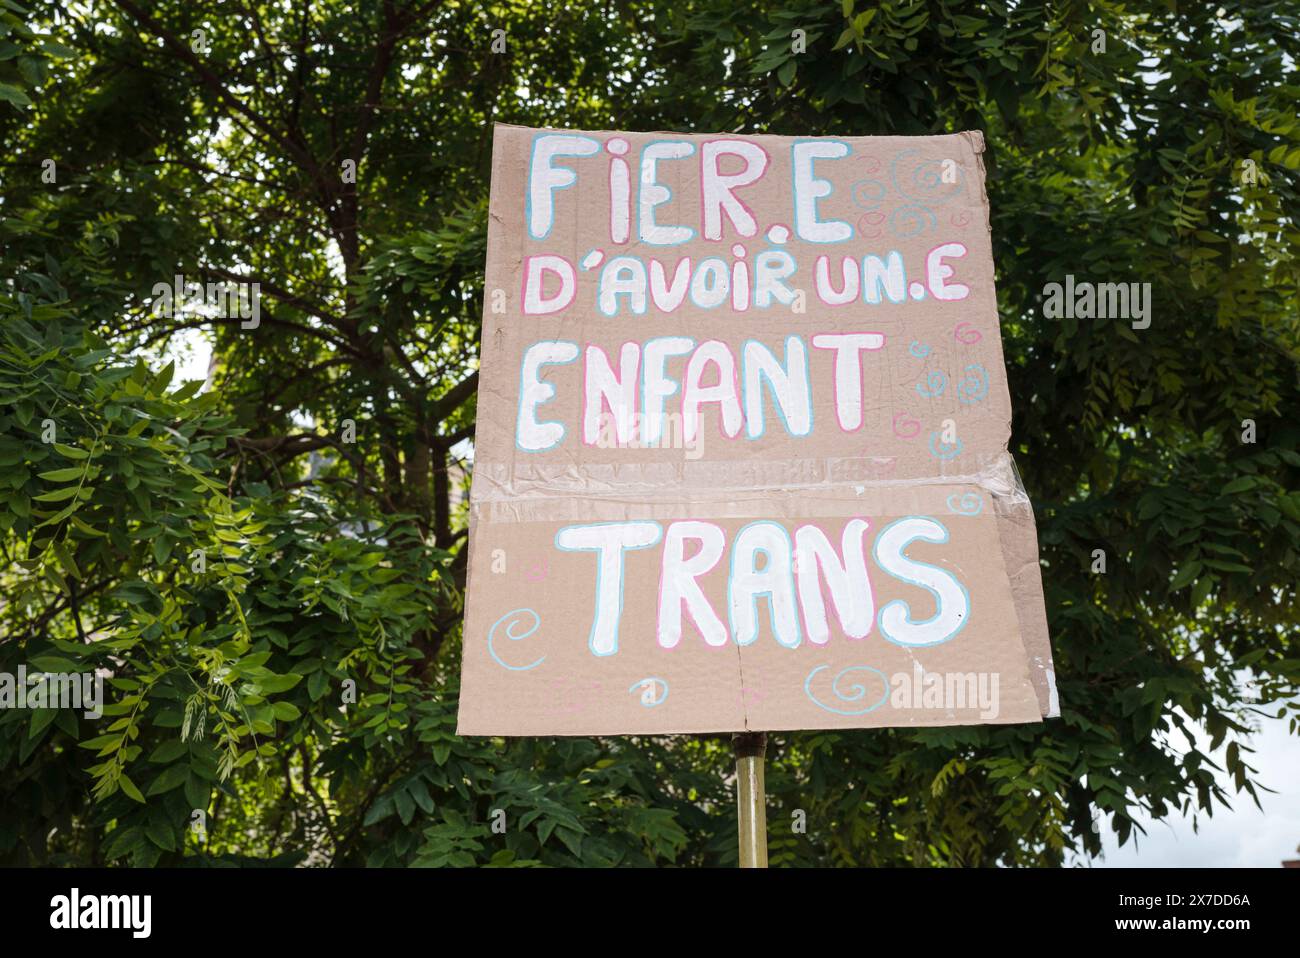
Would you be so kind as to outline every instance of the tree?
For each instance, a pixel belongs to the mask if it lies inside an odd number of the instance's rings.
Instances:
[[[843,134],[986,131],[1002,322],[1014,398],[1013,449],[1037,508],[1063,718],[1036,727],[778,735],[769,762],[773,862],[832,864],[1060,863],[1069,849],[1096,852],[1099,811],[1128,839],[1138,807],[1157,815],[1227,802],[1208,755],[1171,748],[1173,730],[1195,724],[1221,743],[1237,790],[1254,797],[1258,778],[1248,762],[1251,714],[1295,698],[1300,677],[1293,642],[1300,521],[1295,254],[1300,130],[1286,64],[1297,56],[1295,18],[1282,4],[1135,12],[1117,4],[812,3],[648,2],[550,7],[445,3],[117,3],[4,6],[0,56],[0,134],[6,146],[0,230],[12,276],[0,305],[0,485],[4,485],[0,666],[109,672],[106,717],[93,725],[65,710],[8,710],[0,719],[0,858],[8,862],[242,860],[325,863],[730,863],[735,854],[728,743],[712,737],[479,741],[453,735],[465,530],[492,120],[569,127]],[[1067,273],[1152,285],[1157,312],[1147,330],[1043,316],[1042,287]],[[214,372],[203,392],[141,358],[188,328],[212,334]],[[183,282],[244,284],[244,301],[186,302]],[[788,829],[794,811],[806,812],[806,834]]]

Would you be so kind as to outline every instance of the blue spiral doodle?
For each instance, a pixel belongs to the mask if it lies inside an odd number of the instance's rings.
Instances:
[[[954,494],[948,497],[946,501],[949,511],[958,515],[973,516],[979,515],[982,511],[984,503],[981,496],[973,492],[968,492],[960,495]],[[958,502],[954,506],[954,500]]]
[[[880,206],[888,191],[887,186],[879,180],[863,179],[853,183],[851,187],[851,193],[853,201],[858,207],[869,210],[873,210]]]
[[[648,702],[642,696],[641,701],[642,707],[654,707],[660,705],[666,700],[668,693],[668,685],[667,681],[657,677],[648,677],[635,682],[629,687],[628,692],[631,693],[643,688],[647,683],[657,683],[663,685],[663,692],[654,701]]]
[[[940,443],[940,431],[935,431],[930,434],[929,443],[929,450],[936,459],[945,460],[951,460],[961,453],[963,445],[959,438],[951,447],[946,443]]]
[[[964,170],[958,165],[953,164],[958,178],[951,184],[945,184],[942,179],[944,158],[922,158],[909,168],[908,189],[900,183],[899,162],[921,151],[914,149],[899,152],[891,162],[890,175],[894,188],[909,201],[919,204],[922,200],[932,205],[942,206],[963,193]]]
[[[957,391],[961,404],[972,404],[982,401],[988,394],[988,377],[987,372],[981,364],[973,364],[965,367],[964,371],[968,375],[957,384]]]
[[[890,225],[892,233],[896,236],[904,238],[917,235],[935,226],[937,220],[932,210],[920,204],[907,204],[894,210],[890,218]]]
[[[540,625],[540,618],[536,612],[528,608],[519,608],[506,613],[493,624],[488,631],[488,649],[491,656],[497,664],[510,671],[524,671],[537,667],[545,658],[545,654],[529,665],[519,666],[511,666],[499,657],[493,645],[498,627],[512,617],[522,613],[531,616],[533,620],[533,625],[521,634],[515,634],[514,629],[520,621],[511,622],[506,625],[505,632],[506,637],[513,641],[519,641],[533,634]]]
[[[901,151],[890,163],[890,180],[894,188],[907,202],[894,210],[890,219],[891,232],[898,237],[915,236],[937,226],[937,218],[932,207],[943,206],[964,193],[963,182],[965,175],[960,166],[955,167],[958,179],[950,185],[943,182],[943,158],[921,158],[917,149]]]
[[[924,398],[936,398],[942,394],[946,385],[946,376],[940,371],[935,370],[928,373],[925,385],[919,383],[915,384],[916,391]]]
[[[826,711],[837,714],[853,716],[866,714],[881,706],[889,698],[890,688],[888,677],[881,671],[873,667],[861,665],[846,667],[837,674],[831,684],[831,688],[839,702],[854,702],[865,698],[867,691],[865,685],[857,683],[849,687],[847,694],[839,689],[840,680],[849,672],[862,671],[872,672],[879,676],[884,686],[884,691],[879,700],[865,707],[854,709],[843,709],[828,705],[818,700],[811,690],[811,682],[818,672],[831,668],[827,665],[821,665],[814,668],[805,679],[804,690],[808,698],[816,705]]]
[[[930,354],[931,349],[928,345],[924,345],[914,339],[909,346],[909,353],[916,358],[925,358]]]

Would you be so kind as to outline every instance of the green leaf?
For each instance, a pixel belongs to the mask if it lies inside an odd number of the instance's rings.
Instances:
[[[303,679],[302,675],[290,673],[290,674],[270,676],[258,679],[256,683],[263,693],[277,693],[287,691],[296,686]]]
[[[190,771],[187,763],[178,762],[167,767],[153,780],[148,790],[150,796],[163,793],[179,787],[187,781]]]
[[[172,379],[174,373],[175,365],[174,361],[170,361],[167,365],[154,376],[151,386],[152,391],[160,394],[165,392]]]
[[[410,794],[404,790],[399,790],[394,795],[394,802],[400,819],[402,824],[406,825],[410,823],[413,816],[415,807],[414,802]]]
[[[210,802],[211,786],[195,775],[190,774],[185,783],[184,792],[186,801],[192,809],[206,810]]]
[[[363,819],[363,825],[366,826],[372,825],[393,813],[392,796],[386,795],[377,800],[369,809]]]
[[[165,851],[174,851],[176,847],[174,831],[171,825],[164,822],[151,822],[144,827],[145,834],[156,846]]]
[[[37,709],[33,711],[28,734],[28,738],[37,739],[58,715],[58,709],[50,709]]]
[[[79,460],[83,460],[88,458],[91,453],[81,448],[56,442],[53,445],[55,450],[67,458]]]
[[[79,487],[75,485],[71,485],[33,497],[35,501],[48,502],[58,502],[70,499],[77,495],[79,491]]]
[[[177,740],[172,740],[163,743],[156,748],[149,758],[150,763],[163,764],[170,763],[188,753],[188,745],[184,742]]]
[[[31,105],[32,101],[23,90],[16,86],[6,83],[0,82],[0,100],[4,100],[16,106],[27,106]]]
[[[580,858],[583,836],[578,832],[562,826],[555,829],[555,834],[574,856]]]
[[[94,528],[76,516],[73,516],[70,521],[73,527],[86,534],[95,537],[106,537],[107,533]]]
[[[199,392],[205,383],[205,380],[189,380],[172,393],[168,398],[173,401],[178,402],[184,402]]]
[[[80,580],[82,577],[81,573],[75,562],[71,552],[63,541],[52,543],[51,548],[63,569],[69,575],[76,579]]]
[[[76,53],[74,50],[59,42],[48,37],[44,37],[41,41],[42,50],[46,53],[52,56],[65,59],[75,57]]]
[[[124,771],[119,776],[118,783],[122,790],[127,796],[140,803],[145,805],[145,799],[143,795],[134,783]]]
[[[1201,562],[1193,560],[1183,565],[1172,581],[1169,587],[1170,591],[1177,591],[1195,580],[1202,571],[1203,567]]]
[[[65,657],[46,653],[41,655],[32,657],[29,661],[29,665],[44,672],[63,673],[74,673],[79,671],[80,667],[71,660]]]
[[[1214,577],[1208,575],[1204,575],[1198,579],[1192,594],[1192,603],[1194,608],[1200,608],[1206,601],[1215,583]]]
[[[1213,568],[1221,571],[1238,572],[1250,574],[1254,571],[1251,567],[1242,564],[1206,558],[1203,563],[1208,567]]]

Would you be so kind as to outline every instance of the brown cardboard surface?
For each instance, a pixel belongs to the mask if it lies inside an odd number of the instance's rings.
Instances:
[[[1032,722],[1056,710],[1032,511],[1006,451],[1011,411],[999,334],[979,134],[821,139],[532,130],[498,125],[495,135],[459,727],[464,734],[591,734]],[[690,578],[718,622],[705,627],[683,614],[679,638],[660,636],[660,590],[683,581],[668,559],[670,538],[682,559],[717,547],[717,562]],[[657,390],[671,386],[658,443],[633,447],[608,416],[595,431],[587,405],[612,417],[615,395],[642,415],[655,406]],[[714,180],[763,172],[715,206],[706,201],[706,156],[719,154]],[[860,542],[862,563],[833,591],[818,541],[843,564]],[[591,535],[642,536],[617,559],[587,549]],[[649,276],[642,308],[634,291],[610,296],[616,260],[634,288],[637,268]],[[795,266],[760,304],[759,261],[780,265]],[[745,597],[750,554],[765,591],[735,607],[731,590]],[[846,377],[845,334],[857,334],[858,383]],[[537,156],[558,143],[590,154],[557,156],[551,173]],[[652,374],[651,351],[674,341],[679,348]],[[799,150],[845,152],[812,160],[797,172]],[[841,298],[846,257],[860,289]],[[719,397],[701,404],[695,431],[683,399]],[[771,362],[792,376],[778,401]],[[835,223],[847,224],[850,238],[821,243]],[[604,363],[611,389],[636,382],[627,392],[595,390]],[[684,226],[695,234],[673,246],[664,230]],[[645,168],[646,154],[691,151]],[[568,302],[554,312],[536,311],[560,292]],[[543,256],[571,279],[536,271]],[[819,620],[813,589],[827,612],[821,633],[809,624]],[[831,283],[818,282],[816,261],[824,255]],[[628,209],[626,239],[611,210]],[[949,596],[908,577],[914,571]],[[615,168],[627,164],[625,193]]]

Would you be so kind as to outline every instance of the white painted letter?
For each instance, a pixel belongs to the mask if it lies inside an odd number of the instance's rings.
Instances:
[[[727,644],[727,628],[717,615],[697,583],[697,578],[711,571],[722,557],[726,539],[721,528],[710,523],[695,521],[680,521],[669,524],[665,537],[661,571],[658,614],[658,644],[664,648],[675,648],[681,639],[683,606],[708,644],[717,647]],[[685,559],[685,543],[689,538],[698,541],[701,548],[689,559]]]
[[[935,598],[936,614],[928,620],[916,621],[911,618],[909,605],[900,599],[889,602],[880,610],[879,623],[884,638],[898,645],[913,647],[932,646],[948,641],[964,627],[970,616],[970,601],[966,588],[946,569],[913,560],[904,553],[907,546],[916,539],[945,544],[949,538],[948,530],[934,518],[913,516],[897,520],[885,528],[876,539],[873,552],[876,563],[882,570],[900,580],[926,589]]]
[[[752,644],[758,636],[757,599],[764,595],[768,596],[772,630],[780,645],[793,648],[800,644],[801,635],[795,598],[792,547],[788,533],[780,524],[770,521],[758,521],[745,526],[737,535],[733,544],[728,589],[728,602],[732,636],[739,645]],[[760,552],[765,556],[765,564],[761,570],[756,567],[756,557]]]
[[[958,283],[947,284],[944,280],[953,275],[954,269],[943,262],[945,257],[961,257],[966,255],[967,249],[962,243],[950,242],[939,246],[929,252],[926,261],[926,269],[927,285],[932,296],[939,300],[960,300],[966,298],[970,291],[968,286]]]
[[[721,341],[713,340],[701,344],[687,363],[683,396],[683,436],[686,443],[692,443],[698,435],[700,420],[700,406],[706,403],[719,403],[723,434],[733,439],[742,428],[743,418],[737,388],[734,358],[728,346]],[[718,382],[711,386],[701,385],[704,371],[710,364],[718,369]]]
[[[594,656],[612,655],[618,651],[618,634],[623,602],[624,582],[624,551],[647,548],[660,540],[662,529],[656,521],[633,521],[571,526],[560,529],[555,536],[555,546],[564,551],[590,551],[598,553],[598,564],[595,613],[589,639],[589,647]]]
[[[689,241],[694,235],[694,230],[684,226],[660,226],[655,223],[655,208],[671,199],[672,192],[657,181],[657,165],[660,160],[683,158],[694,154],[695,148],[690,141],[657,141],[648,144],[642,149],[640,173],[638,232],[641,241],[653,245],[676,245]]]
[[[878,350],[884,348],[885,340],[884,334],[868,332],[866,333],[820,334],[814,336],[812,341],[814,348],[835,350],[835,390],[838,422],[844,431],[850,432],[859,428],[862,423],[863,386],[860,352],[864,350]]]
[[[562,257],[554,254],[543,254],[526,257],[524,266],[525,274],[523,304],[523,312],[527,315],[543,315],[557,312],[569,307],[576,295],[576,276],[572,265]],[[554,297],[547,298],[544,291],[545,275],[548,271],[555,274],[560,278],[560,289]]]
[[[628,446],[633,440],[633,415],[636,411],[636,399],[640,358],[640,346],[632,341],[622,345],[619,363],[619,374],[616,379],[604,350],[591,344],[586,349],[584,431],[584,443],[594,446],[600,437],[604,409],[607,405],[613,417],[617,446]]]
[[[785,344],[786,364],[781,365],[768,347],[754,340],[744,343],[742,360],[746,434],[751,439],[761,437],[766,432],[763,408],[763,383],[767,382],[789,435],[806,437],[812,430],[811,388],[806,347],[799,336],[788,336]]]
[[[640,438],[641,445],[652,447],[658,444],[663,428],[665,399],[678,392],[679,386],[676,381],[668,378],[665,371],[666,362],[669,357],[684,355],[691,352],[695,346],[695,340],[685,337],[662,337],[650,340],[645,345],[643,355],[642,378],[643,383],[642,434]]]
[[[815,644],[825,644],[829,638],[829,627],[822,589],[823,577],[827,585],[842,629],[848,638],[861,639],[869,634],[873,624],[875,609],[865,558],[864,537],[870,525],[866,520],[852,519],[844,526],[841,545],[842,561],[821,529],[813,525],[802,525],[796,532],[797,575],[800,601],[809,638]]]
[[[556,392],[555,387],[539,378],[541,367],[547,365],[560,365],[573,362],[579,354],[579,347],[574,343],[566,341],[541,341],[526,348],[521,364],[520,392],[516,431],[516,441],[519,448],[532,453],[552,448],[561,442],[565,434],[565,427],[559,422],[537,422],[536,408],[553,398]]]
[[[541,134],[534,139],[530,165],[528,203],[529,234],[534,239],[544,239],[550,234],[554,219],[554,190],[570,187],[576,180],[576,172],[566,167],[553,165],[552,160],[558,156],[584,157],[597,153],[601,147],[597,141],[588,137],[559,134]]]
[[[836,159],[846,157],[851,151],[846,143],[833,140],[807,140],[793,143],[792,151],[795,232],[802,239],[809,242],[826,243],[841,242],[850,239],[853,232],[849,223],[837,220],[819,221],[817,213],[817,200],[832,193],[831,182],[814,176],[814,161],[819,158]]]
[[[769,162],[766,152],[755,143],[741,140],[720,140],[703,143],[701,155],[701,182],[703,209],[704,238],[719,241],[722,237],[722,216],[724,212],[742,237],[753,237],[757,231],[757,225],[751,213],[732,193],[733,189],[751,184],[763,175]],[[723,154],[741,157],[746,164],[740,172],[725,175],[719,171],[719,159]]]

